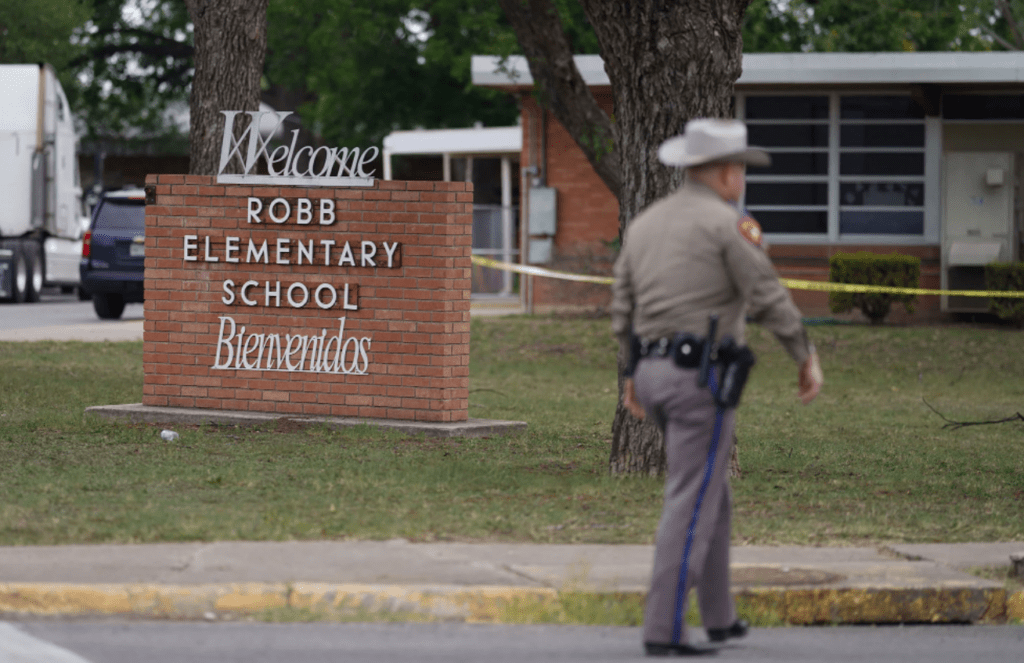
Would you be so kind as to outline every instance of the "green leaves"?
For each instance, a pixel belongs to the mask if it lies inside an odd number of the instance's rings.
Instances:
[[[357,145],[379,144],[389,131],[400,129],[471,126],[477,120],[489,125],[512,124],[517,114],[514,101],[503,94],[470,86],[470,55],[508,49],[511,43],[496,5],[468,0],[272,0],[270,5],[266,77],[269,87],[291,91],[302,102],[298,109],[306,125],[326,144]]]
[[[87,0],[0,0],[0,63],[26,63],[49,62],[60,72],[82,49],[71,40],[72,32],[87,20],[91,12],[91,2]]]
[[[514,124],[518,113],[514,98],[504,93],[471,85],[470,66],[472,54],[508,55],[519,47],[497,3],[474,0],[272,0],[268,13],[268,51],[265,69],[264,95],[282,110],[300,110],[310,140],[336,144],[377,144],[393,129],[467,127],[479,121],[492,126]],[[177,126],[187,105],[193,67],[192,29],[183,0],[0,0],[0,62],[50,62],[55,68],[84,130],[83,151],[188,153],[187,135]],[[556,0],[573,47],[579,52],[597,52],[597,43],[576,0]]]
[[[919,257],[896,254],[878,255],[867,252],[835,253],[830,259],[830,281],[836,283],[860,284],[890,287],[919,288],[921,261]],[[829,302],[831,310],[836,313],[846,312],[857,307],[875,324],[880,324],[888,314],[892,303],[897,302],[902,303],[908,312],[913,312],[917,296],[882,293],[863,293],[829,292]]]
[[[753,0],[747,10],[744,25],[744,52],[831,52],[986,50],[1001,48],[987,32],[1011,38],[1012,32],[999,10],[1000,0],[974,0],[966,3],[949,0],[790,0],[786,2],[775,0]],[[1024,17],[1024,2],[1014,0],[1011,5],[1022,7],[1014,17]]]
[[[269,89],[287,91],[287,97],[301,100],[297,109],[318,140],[337,145],[378,145],[386,134],[397,129],[468,127],[479,121],[488,126],[514,125],[518,112],[515,100],[506,93],[472,86],[470,65],[473,54],[509,55],[520,51],[516,39],[498,4],[479,0],[270,0],[266,76]],[[598,52],[597,43],[576,0],[558,0],[556,4],[575,52]]]
[[[992,263],[985,266],[985,281],[986,289],[995,290],[1019,291],[1024,289],[1024,262],[1016,262],[1014,263]],[[1002,319],[1011,321],[1020,326],[1024,326],[1024,299],[1008,298],[991,298],[992,310]]]
[[[175,124],[171,110],[180,115],[187,106],[188,90],[192,75],[192,33],[184,3],[179,0],[164,0],[157,2],[127,2],[123,0],[93,0],[94,10],[91,17],[76,30],[75,37],[81,47],[80,55],[69,63],[71,69],[63,72],[72,84],[65,86],[70,102],[86,128],[82,148],[121,152],[128,148],[161,152],[188,153],[187,138]]]

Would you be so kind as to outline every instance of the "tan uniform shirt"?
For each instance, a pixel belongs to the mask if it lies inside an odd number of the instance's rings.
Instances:
[[[745,343],[745,321],[747,317],[771,330],[800,366],[809,357],[809,348],[799,312],[786,289],[779,281],[771,261],[761,246],[759,229],[748,221],[743,232],[744,215],[707,186],[689,180],[674,193],[656,202],[637,216],[626,230],[622,251],[615,265],[611,310],[613,330],[624,343],[632,330],[641,338],[651,340],[684,332],[703,337],[707,332],[709,315],[719,315],[719,338],[729,334],[740,344]]]

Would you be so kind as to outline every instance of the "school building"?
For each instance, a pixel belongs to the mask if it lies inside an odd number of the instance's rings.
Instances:
[[[828,257],[838,252],[864,251],[913,255],[922,258],[922,288],[982,289],[984,264],[1022,259],[1021,176],[1024,162],[1024,53],[856,53],[747,54],[735,90],[736,116],[748,123],[750,144],[765,147],[774,158],[771,168],[749,169],[745,205],[764,228],[771,256],[781,277],[828,280]],[[492,252],[529,264],[592,274],[609,274],[618,232],[618,205],[565,129],[532,97],[533,82],[524,58],[473,57],[473,84],[504,90],[518,97],[522,108],[519,153],[503,152],[509,166],[518,168],[518,178],[502,172],[500,188],[515,227],[502,233],[514,246]],[[521,281],[514,293],[527,311],[599,305],[607,302],[607,287],[536,278]],[[987,311],[987,299],[966,297],[920,297],[914,319],[935,319],[951,312]],[[599,55],[576,56],[577,66],[601,106],[610,114],[613,105],[610,84]],[[827,315],[827,294],[796,290],[792,294],[805,315]],[[901,320],[902,308],[896,306],[891,319]]]

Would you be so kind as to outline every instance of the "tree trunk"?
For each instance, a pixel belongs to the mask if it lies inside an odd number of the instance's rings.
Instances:
[[[682,171],[662,165],[657,159],[657,147],[667,138],[680,133],[687,120],[697,117],[732,117],[734,84],[742,72],[742,18],[749,0],[699,0],[685,3],[648,0],[625,2],[618,0],[580,0],[598,39],[613,91],[617,145],[621,159],[622,194],[618,197],[620,238],[630,220],[649,205],[681,184]],[[659,473],[665,470],[663,441],[653,425],[637,425],[619,401],[613,425],[613,439],[610,466],[612,473],[632,472]]]
[[[692,0],[685,2],[666,0],[579,0],[597,37],[613,92],[615,120],[612,130],[615,151],[610,152],[592,137],[601,137],[605,114],[595,115],[590,90],[579,90],[581,79],[551,0],[500,0],[527,58],[534,81],[541,89],[541,98],[584,151],[594,168],[618,198],[620,238],[628,222],[650,204],[680,185],[683,172],[659,164],[656,151],[662,141],[681,132],[687,120],[697,117],[733,117],[733,86],[742,69],[742,17],[750,0]],[[654,424],[637,422],[621,405],[621,397],[614,419],[610,468],[613,473],[659,474],[665,470],[664,444]]]
[[[267,9],[269,0],[184,0],[194,27],[195,71],[190,102],[190,174],[217,175],[224,122],[223,110],[259,110],[260,85],[266,49]]]

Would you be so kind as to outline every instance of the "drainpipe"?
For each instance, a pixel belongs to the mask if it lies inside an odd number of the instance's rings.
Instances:
[[[540,106],[541,117],[540,130],[540,162],[539,167],[540,171],[539,184],[542,188],[547,186],[546,172],[547,162],[547,143],[546,139],[547,119],[547,110],[542,106]]]

